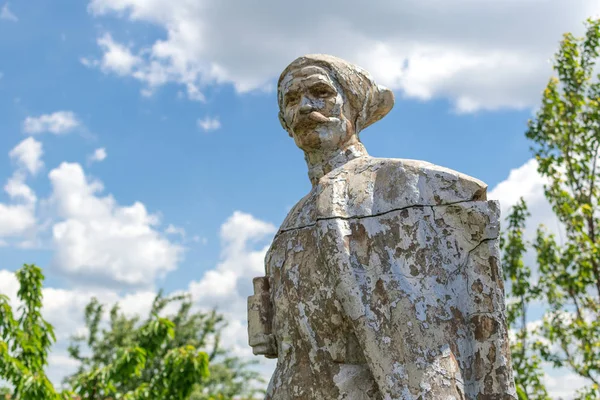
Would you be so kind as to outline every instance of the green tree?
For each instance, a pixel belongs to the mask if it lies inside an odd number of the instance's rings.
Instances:
[[[506,309],[507,323],[516,332],[515,337],[511,344],[511,353],[517,391],[520,400],[543,400],[550,399],[543,383],[543,371],[541,366],[542,360],[533,350],[538,341],[532,337],[532,331],[528,327],[527,311],[530,303],[541,297],[540,287],[533,283],[531,277],[531,268],[524,263],[523,259],[528,245],[523,237],[526,217],[530,216],[523,198],[513,207],[507,219],[508,225],[501,239],[501,247],[503,251],[503,264],[504,278],[507,282],[507,305]]]
[[[71,356],[81,363],[77,373],[67,378],[66,382],[72,384],[80,379],[80,375],[109,363],[115,356],[115,349],[128,346],[139,341],[136,326],[146,325],[154,316],[164,312],[167,306],[173,303],[178,306],[177,313],[168,317],[173,323],[174,335],[172,339],[156,351],[154,359],[147,363],[135,378],[123,383],[121,391],[130,391],[151,381],[160,367],[163,359],[174,349],[189,346],[198,349],[204,349],[208,355],[210,376],[194,382],[190,400],[231,399],[252,399],[255,394],[265,392],[257,388],[264,386],[263,381],[258,373],[250,368],[250,363],[230,355],[221,345],[221,332],[226,325],[222,316],[213,311],[209,313],[192,312],[192,304],[189,294],[183,294],[165,297],[161,291],[154,300],[147,321],[140,322],[140,316],[128,317],[119,310],[119,306],[115,305],[110,309],[108,326],[101,330],[100,325],[104,311],[104,307],[94,298],[87,306],[85,310],[86,335],[73,337],[69,351]]]
[[[171,346],[175,336],[175,322],[154,314],[138,327],[132,329],[132,341],[119,345],[112,349],[111,358],[101,363],[94,363],[88,368],[79,372],[68,389],[58,391],[49,380],[45,372],[50,348],[55,341],[53,327],[41,316],[42,300],[42,290],[44,277],[40,268],[33,265],[25,265],[15,273],[20,286],[17,295],[20,306],[20,316],[16,318],[7,296],[0,294],[0,378],[11,383],[13,399],[29,399],[52,400],[81,398],[85,399],[162,400],[181,400],[190,398],[195,383],[200,382],[208,377],[208,355],[192,345]],[[149,364],[156,368],[153,377],[131,388],[130,383],[138,380]],[[170,345],[169,351],[165,352],[161,350]]]
[[[26,265],[15,273],[20,286],[17,295],[21,304],[19,308],[20,316],[16,317],[6,295],[0,294],[0,377],[10,383],[13,387],[13,396],[18,399],[68,399],[68,393],[58,393],[45,374],[44,369],[47,365],[49,349],[55,340],[53,328],[41,315],[43,276],[41,269],[33,265]]]
[[[511,292],[518,298],[522,292],[521,306],[537,295],[547,306],[542,326],[536,333],[545,339],[528,344],[525,340],[518,339],[527,347],[516,351],[515,364],[526,365],[518,353],[527,354],[530,350],[555,367],[567,368],[590,383],[576,395],[581,399],[599,399],[600,367],[600,247],[599,180],[598,163],[600,143],[600,82],[594,70],[600,47],[600,20],[588,20],[585,37],[577,38],[570,34],[565,34],[555,58],[554,68],[558,76],[551,78],[543,94],[542,103],[534,118],[528,122],[526,137],[532,141],[532,150],[538,162],[538,171],[548,182],[544,189],[545,195],[564,230],[560,242],[543,227],[538,228],[534,246],[537,256],[538,279],[535,286],[523,283],[529,280],[529,272],[518,262],[511,261],[511,254],[522,245],[516,242],[511,245],[506,259],[508,275],[517,282]],[[523,309],[509,311],[510,318],[525,318]],[[524,225],[516,223],[512,229],[522,229]]]

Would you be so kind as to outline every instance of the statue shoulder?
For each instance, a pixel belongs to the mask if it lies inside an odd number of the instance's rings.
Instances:
[[[421,192],[421,196],[430,193],[441,198],[434,203],[443,203],[459,201],[487,200],[487,184],[478,179],[451,169],[420,160],[404,159],[383,159],[373,158],[371,162],[379,164],[377,176],[383,184],[386,180],[389,185],[397,184],[393,178],[400,178],[400,182],[416,182],[417,186],[415,189]]]
[[[350,216],[371,215],[410,206],[423,205],[430,206],[448,204],[477,200],[486,200],[487,185],[479,180],[459,172],[423,161],[406,159],[360,157],[327,175],[322,182],[324,188],[319,200],[319,215],[330,216]]]
[[[309,226],[315,224],[317,216],[316,203],[317,192],[314,188],[310,192],[291,208],[280,227],[278,233],[288,230],[296,229]]]
[[[485,201],[487,185],[481,181],[459,172],[423,161],[404,159],[378,158],[368,156],[355,159],[324,176],[316,187],[291,210],[281,227],[279,232],[314,225],[319,218],[341,217],[346,218],[370,216],[412,206],[430,206],[459,203],[469,201]]]

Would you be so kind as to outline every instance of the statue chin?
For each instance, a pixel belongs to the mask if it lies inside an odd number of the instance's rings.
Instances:
[[[346,120],[328,118],[326,123],[320,123],[310,127],[303,126],[293,131],[293,137],[297,146],[306,152],[315,152],[334,151],[344,147],[345,143],[351,140],[353,134],[347,130],[347,124]]]

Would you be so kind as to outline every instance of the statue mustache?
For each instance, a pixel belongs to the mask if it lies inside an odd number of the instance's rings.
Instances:
[[[323,124],[332,122],[331,118],[327,117],[320,112],[314,110],[307,113],[305,112],[298,112],[295,116],[292,125],[293,129],[314,127]]]

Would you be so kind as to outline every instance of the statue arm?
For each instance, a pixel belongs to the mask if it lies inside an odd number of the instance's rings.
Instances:
[[[366,364],[371,372],[382,398],[391,399],[407,398],[401,393],[408,388],[408,372],[404,368],[407,357],[402,329],[398,328],[396,317],[390,314],[389,299],[399,294],[391,292],[383,282],[378,281],[380,273],[356,260],[361,256],[352,249],[351,228],[347,225],[347,221],[327,220],[321,226],[320,252],[325,262],[325,267],[335,282],[335,296],[340,303],[360,348],[352,351],[362,351]],[[398,308],[403,308],[404,304],[398,304]]]
[[[393,321],[382,315],[387,312],[378,308],[378,299],[371,293],[366,292],[361,282],[366,276],[347,276],[342,279],[336,289],[337,296],[343,305],[344,310],[348,317],[361,350],[382,397],[388,399],[397,399],[406,398],[403,394],[409,387],[408,379],[410,372],[406,368],[407,355],[405,351],[407,344],[402,336],[402,331],[395,325],[400,321]],[[379,295],[386,296],[381,291]]]
[[[439,208],[436,212],[418,209],[391,218],[356,220],[333,219],[321,222],[320,252],[326,263],[325,267],[334,278],[336,297],[341,304],[369,368],[383,398],[397,399],[417,396],[424,391],[438,398],[488,392],[507,394],[506,398],[513,398],[507,334],[504,319],[503,293],[497,243],[499,210],[496,202],[473,201]],[[402,229],[419,226],[414,235]],[[486,364],[477,363],[484,356]],[[394,232],[404,232],[399,238]],[[429,240],[437,234],[437,241]]]

